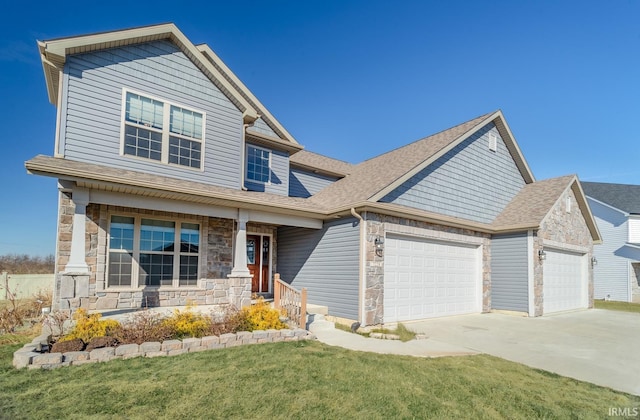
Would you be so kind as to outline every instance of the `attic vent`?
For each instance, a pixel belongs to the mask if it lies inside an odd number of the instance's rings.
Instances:
[[[497,151],[497,137],[495,133],[489,133],[488,143],[489,147],[489,150],[494,151],[494,152]]]
[[[571,198],[572,197],[568,196],[566,198],[566,212],[569,213],[571,212],[571,202],[572,204]]]

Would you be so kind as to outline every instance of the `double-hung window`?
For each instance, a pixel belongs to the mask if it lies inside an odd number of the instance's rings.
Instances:
[[[122,152],[125,155],[135,156],[153,160],[168,164],[173,164],[202,170],[202,157],[205,119],[205,114],[194,110],[172,104],[167,101],[160,100],[136,93],[124,90],[124,110]]]
[[[270,167],[270,150],[265,149],[250,145],[247,145],[246,160],[246,179],[249,181],[261,183],[269,183],[271,170]]]
[[[110,218],[109,241],[108,287],[170,286],[197,286],[199,259],[200,225],[196,223],[114,215]]]

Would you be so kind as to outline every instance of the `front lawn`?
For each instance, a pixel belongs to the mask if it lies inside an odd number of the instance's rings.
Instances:
[[[16,370],[11,367],[11,355],[20,345],[0,345],[0,417],[13,419],[64,418],[424,418],[601,418],[607,416],[609,407],[639,407],[640,398],[541,371],[486,355],[429,359],[356,352],[315,342],[292,342],[244,346],[172,357],[123,360],[47,371],[35,370]]]
[[[615,310],[619,311],[632,312],[640,313],[640,303],[635,303],[612,301],[598,300],[594,300],[594,307],[598,309]]]

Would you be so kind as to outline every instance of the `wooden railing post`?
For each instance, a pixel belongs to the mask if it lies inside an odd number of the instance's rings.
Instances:
[[[299,323],[300,321],[300,328],[305,329],[306,327],[306,316],[307,294],[307,290],[306,288],[302,288],[301,293],[301,311],[300,318]]]
[[[280,275],[276,272],[274,275],[274,306],[276,309],[280,309],[280,286],[281,288],[280,281]]]

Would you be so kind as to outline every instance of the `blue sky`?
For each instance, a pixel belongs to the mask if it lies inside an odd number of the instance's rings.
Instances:
[[[5,190],[0,203],[0,254],[15,253],[46,255],[55,251],[57,193],[55,180],[25,174],[24,162],[38,154],[53,154],[56,108],[48,102],[36,41],[165,22],[174,22],[195,43],[208,43],[294,137],[309,150],[355,163],[486,113],[501,108],[537,180],[573,173],[587,181],[640,184],[639,139],[636,129],[640,109],[640,0],[583,1],[487,2],[453,1],[223,1],[191,2],[139,1],[79,2],[72,0],[61,3],[15,2],[4,4],[0,22],[0,124],[5,127],[0,172]]]

